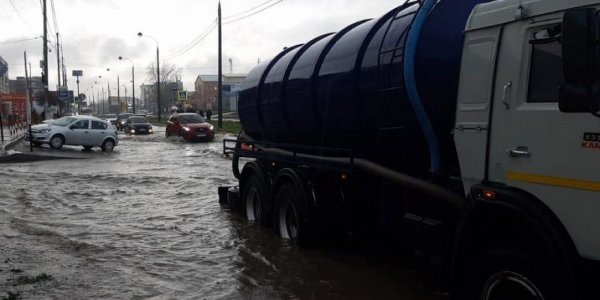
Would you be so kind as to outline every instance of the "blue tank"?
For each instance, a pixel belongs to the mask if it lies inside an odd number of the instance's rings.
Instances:
[[[476,0],[427,0],[423,1],[408,1],[380,18],[357,22],[336,33],[322,35],[305,44],[287,48],[273,59],[254,68],[248,75],[239,99],[239,115],[245,133],[255,140],[262,141],[353,149],[354,156],[370,159],[415,175],[424,175],[450,168],[457,168],[456,155],[451,133],[453,129],[464,28],[469,15],[476,4],[488,1]]]

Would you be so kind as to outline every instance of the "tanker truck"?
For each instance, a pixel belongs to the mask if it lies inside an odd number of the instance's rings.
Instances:
[[[225,207],[240,208],[249,221],[272,228],[279,236],[301,246],[338,236],[353,237],[374,233],[402,241],[404,247],[425,258],[443,274],[454,299],[599,299],[592,292],[600,271],[600,182],[599,19],[600,1],[596,0],[427,0],[405,2],[378,19],[359,21],[335,33],[324,34],[302,45],[289,46],[271,60],[261,63],[248,74],[239,98],[239,115],[243,130],[236,139],[223,140],[224,153],[233,157],[233,171],[239,186],[219,188],[219,202]]]

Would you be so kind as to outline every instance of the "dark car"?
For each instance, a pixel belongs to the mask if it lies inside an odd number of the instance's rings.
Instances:
[[[153,130],[152,126],[144,117],[140,116],[130,116],[126,121],[123,127],[124,132],[126,133],[135,134],[152,134]]]
[[[134,115],[131,113],[122,113],[118,115],[116,122],[116,126],[117,130],[123,130],[124,126],[127,121],[128,118]]]
[[[195,113],[180,113],[178,114],[173,114],[169,119],[166,126],[166,136],[168,137],[172,135],[183,137],[185,141],[209,141],[214,139],[214,126],[206,122],[201,116]]]

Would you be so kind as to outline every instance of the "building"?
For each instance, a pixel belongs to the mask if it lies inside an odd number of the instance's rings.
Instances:
[[[191,99],[193,108],[194,106],[201,110],[218,110],[218,75],[199,75],[195,82],[195,93]],[[230,112],[237,112],[237,108],[239,93],[242,87],[242,84],[246,77],[246,74],[223,74],[222,82],[223,86],[223,111]]]
[[[9,88],[8,69],[8,64],[1,56],[0,58],[0,94],[5,94],[9,93]]]
[[[161,82],[161,103],[160,103],[162,114],[169,113],[171,107],[178,104],[177,91],[183,90],[183,85],[182,81],[178,80],[174,81]],[[157,113],[157,92],[156,83],[152,84],[140,86],[140,100],[142,101],[141,105],[136,102],[136,108],[139,109],[146,110],[153,113]]]
[[[19,76],[15,79],[9,79],[9,89],[10,93],[15,94],[26,94],[26,78],[23,76]],[[31,82],[33,95],[37,97],[39,94],[39,97],[43,97],[44,87],[41,76],[35,76],[30,78]]]

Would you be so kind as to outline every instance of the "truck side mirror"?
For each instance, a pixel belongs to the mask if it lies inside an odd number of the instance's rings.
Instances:
[[[589,84],[597,79],[596,65],[598,56],[598,48],[596,44],[598,37],[598,17],[596,9],[590,8],[583,8],[569,10],[565,12],[563,20],[562,39],[562,54],[564,75],[567,83],[572,84]]]
[[[566,83],[560,87],[559,100],[559,107],[562,112],[597,112],[598,103],[594,96],[599,88],[593,84],[600,76],[598,65],[600,61],[599,57],[600,53],[598,45],[599,24],[598,11],[593,8],[579,8],[566,11],[563,18],[562,29],[562,49],[563,71]]]
[[[588,87],[584,85],[580,85],[562,84],[559,89],[559,108],[561,112],[568,113],[573,113],[590,112],[595,113],[599,111],[600,107],[600,86],[595,84]]]

